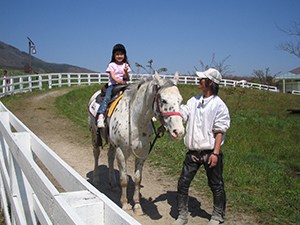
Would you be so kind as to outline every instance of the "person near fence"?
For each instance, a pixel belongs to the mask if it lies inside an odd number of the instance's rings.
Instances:
[[[213,201],[214,205],[212,215],[208,225],[215,225],[224,222],[226,199],[223,177],[223,154],[220,148],[224,141],[226,132],[230,126],[230,117],[228,108],[218,95],[219,85],[222,77],[218,70],[211,68],[203,72],[196,72],[200,80],[198,88],[203,91],[203,94],[194,96],[187,101],[186,105],[181,105],[181,114],[185,123],[187,120],[186,131],[186,135],[184,139],[185,145],[188,149],[183,165],[182,171],[178,181],[177,200],[179,216],[173,225],[181,225],[188,223],[188,193],[190,184],[201,165],[205,168],[209,186],[213,194]]]
[[[2,74],[1,78],[5,78],[9,77],[8,72],[7,74],[7,70],[4,70],[3,72],[3,76]],[[10,84],[10,79],[7,79],[6,82],[6,84]]]
[[[6,69],[5,71],[4,69],[3,74],[1,77],[2,78],[8,78],[9,76]],[[10,84],[10,79],[6,79],[6,85],[9,84]],[[9,91],[9,87],[6,87],[6,91]]]
[[[98,128],[103,128],[104,126],[104,115],[108,104],[111,98],[111,95],[113,87],[118,84],[126,84],[129,79],[130,65],[128,62],[127,55],[125,47],[121,44],[116,44],[113,48],[112,53],[112,57],[107,69],[106,68],[106,72],[110,74],[109,79],[108,86],[105,97],[104,98],[98,110],[99,118],[98,116],[97,124]]]

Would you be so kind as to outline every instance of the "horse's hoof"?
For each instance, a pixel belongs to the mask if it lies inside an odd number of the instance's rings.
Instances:
[[[117,185],[116,187],[112,187],[111,189],[114,193],[118,193],[122,191],[120,189]]]
[[[124,211],[128,211],[132,209],[130,204],[127,203],[123,205],[122,208]]]
[[[95,179],[94,177],[92,182],[94,186],[96,186],[100,184],[100,180],[97,176]]]
[[[144,212],[143,212],[140,204],[135,204],[134,208],[133,208],[135,215],[140,216],[144,215]]]

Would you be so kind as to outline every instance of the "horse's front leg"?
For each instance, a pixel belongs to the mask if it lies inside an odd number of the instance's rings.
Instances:
[[[137,215],[142,215],[144,214],[142,208],[140,204],[140,187],[142,179],[142,173],[143,167],[145,160],[146,159],[136,158],[135,159],[135,173],[134,175],[135,189],[133,198],[134,202],[134,213]]]
[[[122,209],[125,210],[130,210],[131,208],[130,204],[128,203],[127,194],[127,188],[128,182],[127,169],[126,158],[124,154],[124,153],[120,147],[119,146],[116,150],[116,156],[118,164],[120,176],[120,182],[122,190],[121,198],[120,202],[121,200]]]

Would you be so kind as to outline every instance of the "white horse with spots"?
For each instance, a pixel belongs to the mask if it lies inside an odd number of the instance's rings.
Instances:
[[[184,130],[182,118],[179,112],[182,98],[178,89],[177,85],[179,77],[177,71],[172,79],[162,79],[155,71],[155,77],[150,76],[146,79],[141,80],[139,83],[132,85],[125,91],[123,96],[117,105],[112,115],[107,121],[109,129],[109,141],[110,145],[108,153],[109,175],[109,181],[114,191],[118,190],[114,169],[114,158],[117,158],[120,175],[120,183],[122,188],[121,203],[123,209],[127,210],[131,209],[127,199],[126,190],[128,182],[127,169],[126,161],[132,152],[135,157],[135,173],[134,175],[135,189],[133,198],[134,202],[134,213],[141,216],[143,212],[139,202],[140,198],[140,188],[142,177],[142,171],[144,163],[149,153],[150,143],[153,137],[154,129],[151,120],[154,116],[159,119],[168,132],[170,140],[180,140],[184,134]],[[98,173],[98,160],[100,152],[97,140],[97,129],[95,118],[89,112],[89,127],[92,134],[92,139],[95,163],[93,175],[93,181],[95,185],[99,182]],[[94,94],[90,101],[94,100],[96,94]]]

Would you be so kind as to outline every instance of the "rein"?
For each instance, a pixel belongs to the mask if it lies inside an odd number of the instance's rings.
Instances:
[[[150,154],[152,150],[157,139],[158,138],[160,138],[164,136],[164,132],[167,130],[165,128],[162,124],[157,130],[156,132],[155,126],[153,120],[151,120],[151,123],[153,127],[155,134],[155,138],[151,144],[150,142],[150,147],[148,155],[149,154]],[[160,135],[161,134],[163,135]]]

